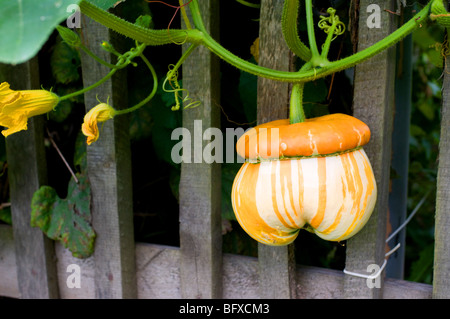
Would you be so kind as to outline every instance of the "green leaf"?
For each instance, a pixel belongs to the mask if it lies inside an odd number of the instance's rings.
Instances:
[[[12,220],[11,211],[10,207],[6,207],[0,210],[0,220],[10,225],[12,224]]]
[[[140,15],[136,20],[135,24],[142,27],[147,28],[153,28],[153,24],[154,25],[152,17],[149,15]]]
[[[87,169],[87,149],[86,138],[80,131],[75,142],[75,149],[74,158],[73,162],[75,167],[79,167],[81,172],[85,172]]]
[[[417,282],[426,282],[431,283],[430,279],[432,275],[433,268],[434,254],[434,243],[431,243],[422,249],[419,254],[419,259],[413,262],[411,266],[411,274],[409,280]]]
[[[72,10],[68,10],[69,5],[78,4],[81,0],[0,0],[0,34],[2,34],[0,41],[0,62],[4,63],[15,64],[24,62],[36,55],[56,26],[72,14]]]
[[[418,106],[417,106],[420,111],[427,119],[431,121],[433,120],[435,115],[433,105],[425,101],[422,103],[418,104]]]
[[[86,1],[91,3],[104,10],[107,10],[113,7],[114,7],[118,4],[125,1],[126,0],[86,0]]]
[[[77,184],[73,178],[69,181],[68,194],[66,199],[59,198],[55,190],[49,186],[43,186],[35,193],[32,199],[31,226],[38,227],[51,239],[60,241],[63,245],[71,251],[73,256],[79,258],[84,258],[88,257],[93,253],[94,247],[94,243],[96,235],[90,223],[91,218],[90,207],[91,191],[88,179],[85,174],[78,173],[77,176],[79,183]]]
[[[77,50],[71,47],[66,43],[62,41],[61,37],[58,37],[53,50],[50,61],[51,65],[52,73],[58,83],[66,84],[77,81],[80,77],[79,70],[81,63],[79,53]]]

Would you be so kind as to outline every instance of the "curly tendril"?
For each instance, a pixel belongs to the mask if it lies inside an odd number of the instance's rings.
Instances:
[[[176,111],[180,109],[182,105],[185,105],[183,109],[194,108],[200,105],[201,101],[195,101],[189,97],[189,93],[188,90],[181,88],[181,87],[178,81],[178,69],[175,68],[175,65],[171,64],[165,80],[162,87],[164,91],[170,93],[174,93],[175,101],[175,105],[171,109],[172,111]],[[168,81],[172,89],[166,89],[166,84]],[[183,97],[183,93],[186,95]]]
[[[332,41],[338,36],[343,34],[345,31],[345,24],[339,20],[339,18],[336,14],[335,16],[336,10],[332,8],[328,8],[326,12],[330,15],[328,16],[322,16],[320,17],[320,21],[318,23],[319,28],[323,30],[327,35],[331,32],[329,31],[333,32],[334,37],[330,40]]]

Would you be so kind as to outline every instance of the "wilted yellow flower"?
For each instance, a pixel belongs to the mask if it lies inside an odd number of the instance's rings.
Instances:
[[[93,108],[85,115],[83,124],[82,125],[82,131],[85,136],[87,136],[87,144],[89,145],[96,141],[99,137],[98,122],[104,122],[114,117],[116,113],[115,109],[105,103],[101,103]]]
[[[43,90],[27,90],[15,91],[10,89],[9,83],[5,82],[0,83],[0,126],[6,127],[8,129],[2,131],[2,133],[5,137],[16,132],[27,129],[27,122],[28,118],[46,113],[54,109],[54,107],[59,103],[59,97],[55,94],[49,91]]]

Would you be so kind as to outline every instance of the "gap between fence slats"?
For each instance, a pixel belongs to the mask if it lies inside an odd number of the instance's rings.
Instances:
[[[281,247],[275,247],[259,244],[258,249],[259,271],[260,289],[262,298],[279,298],[284,299],[291,298],[295,298],[295,280],[294,271],[295,267],[294,246],[293,244]],[[261,0],[259,40],[259,65],[274,69],[288,71],[291,69],[292,56],[283,38],[280,24],[284,0]],[[289,93],[289,84],[265,79],[263,78],[258,78],[257,122],[260,124],[280,119],[284,119],[288,117]]]
[[[57,284],[54,247],[53,242],[45,236],[39,228],[34,228],[30,226],[31,210],[31,202],[34,192],[47,183],[47,173],[43,132],[43,117],[36,117],[28,121],[28,130],[19,132],[10,136],[6,140],[6,145],[8,169],[8,175],[10,186],[10,194],[12,218],[15,239],[18,285],[21,297],[25,299],[50,298],[58,298],[59,294]],[[3,78],[0,82],[7,81],[13,90],[19,90],[40,89],[38,62],[37,57],[17,66],[5,65],[1,66]]]
[[[136,298],[136,280],[134,250],[134,239],[132,199],[131,166],[128,117],[122,115],[102,124],[98,141],[87,147],[88,174],[92,189],[91,208],[93,219],[93,226],[96,233],[96,238],[94,255],[95,261],[95,298],[105,299],[124,298]],[[127,107],[126,74],[119,70],[111,80],[85,94],[86,112],[100,102],[107,102],[109,97],[109,104],[117,109]],[[93,52],[106,61],[112,63],[111,55],[101,48],[101,43],[105,41],[116,44],[111,31],[83,15],[82,24],[82,42]],[[83,82],[85,87],[94,83],[109,72],[107,68],[86,55],[81,54]]]
[[[366,61],[355,67],[354,95],[354,116],[367,124],[371,130],[371,140],[364,148],[371,162],[377,183],[378,197],[376,206],[370,219],[364,228],[354,237],[347,241],[346,260],[346,270],[357,273],[369,275],[367,267],[372,263],[382,267],[384,261],[388,203],[391,153],[391,140],[393,116],[395,65],[395,46]],[[360,4],[358,40],[358,47],[359,51],[381,40],[393,31],[395,24],[394,15],[383,9],[389,9],[393,11],[393,0],[361,0]],[[383,294],[383,273],[380,279],[381,288],[369,289],[366,279],[349,275],[345,276],[345,297],[350,298],[381,298]],[[368,28],[367,20],[370,13],[365,9],[371,4],[377,4],[381,9],[381,28]]]
[[[220,84],[219,59],[203,47],[198,47],[185,62],[182,67],[183,75],[183,87],[195,101],[201,101],[200,105],[194,108],[188,108],[183,111],[183,127],[188,128],[191,133],[191,163],[182,163],[179,189],[180,215],[180,233],[181,263],[180,274],[182,298],[222,298],[222,252],[221,187],[221,167],[219,163],[208,164],[203,157],[203,149],[211,141],[203,140],[203,132],[209,128],[220,128]],[[219,2],[215,0],[198,2],[202,13],[205,27],[210,35],[217,39],[219,28]],[[201,145],[195,145],[200,137],[202,141]]]
[[[410,128],[412,95],[412,64],[413,42],[412,35],[408,35],[404,40],[398,43],[397,48],[397,56],[396,60],[397,64],[395,90],[395,105],[392,141],[392,168],[399,177],[391,179],[391,188],[389,198],[389,215],[388,219],[390,226],[388,228],[389,235],[404,223],[406,219],[407,211],[408,187],[409,149]],[[389,262],[386,267],[386,276],[399,279],[403,279],[404,275],[406,229],[403,229],[388,243],[390,248],[394,248],[399,242],[402,246],[389,258]],[[408,8],[403,10],[402,21],[405,21],[412,16],[412,9]]]

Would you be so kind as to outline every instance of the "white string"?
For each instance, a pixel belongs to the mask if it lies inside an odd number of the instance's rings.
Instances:
[[[348,271],[345,268],[343,271],[345,274],[354,276],[367,279],[376,279],[381,273],[384,269],[387,263],[387,259],[385,259],[382,266],[381,267],[377,273],[369,275]]]
[[[385,258],[382,265],[379,270],[375,274],[367,275],[349,271],[345,269],[343,271],[345,274],[372,280],[378,278],[384,269],[387,263],[389,256],[399,249],[402,246],[399,242],[395,247],[385,254]],[[386,239],[386,243],[390,241],[393,238],[406,226],[424,203],[427,196],[430,194],[430,190],[420,201],[402,225],[401,225]]]
[[[430,192],[428,192],[420,201],[415,208],[408,217],[403,224],[398,227],[387,239],[386,242],[388,242],[393,238],[409,223],[412,218],[417,212],[423,204],[425,201]]]

